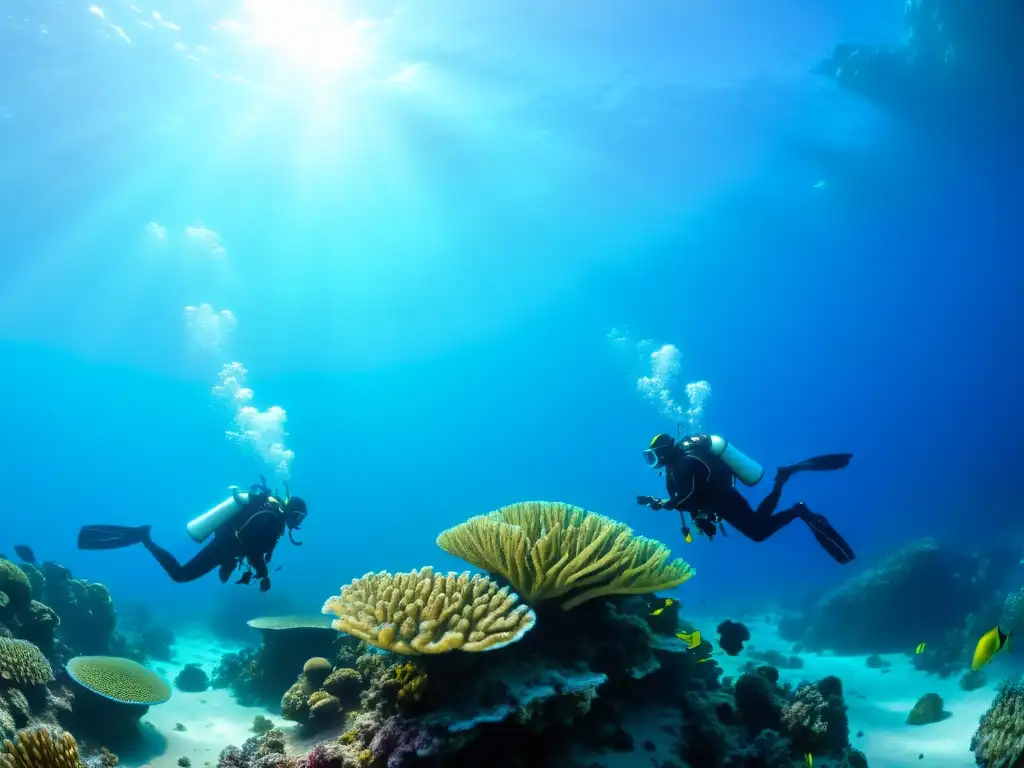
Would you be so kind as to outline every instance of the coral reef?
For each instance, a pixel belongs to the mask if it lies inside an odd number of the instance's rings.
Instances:
[[[191,663],[184,666],[175,678],[175,687],[184,692],[202,692],[207,690],[210,684],[209,677],[199,664]]]
[[[894,46],[839,44],[818,70],[842,87],[895,114],[927,126],[930,130],[963,132],[967,127],[983,127],[990,133],[1001,124],[1016,130],[1020,128],[1019,115],[1009,106],[1024,84],[1024,58],[1017,43],[1022,21],[1016,4],[990,0],[965,3],[952,0],[909,0],[904,4],[905,44]]]
[[[437,654],[452,651],[480,652],[501,648],[518,640],[535,625],[536,615],[528,607],[516,604],[518,597],[506,587],[501,589],[486,577],[451,573],[441,576],[428,567],[406,574],[369,573],[342,588],[341,594],[326,601],[322,611],[339,617],[333,622],[334,628],[376,647],[404,655]]]
[[[987,768],[1015,768],[1024,757],[1024,683],[1017,681],[1005,681],[999,688],[993,703],[980,720],[978,728],[971,740],[970,748],[974,753],[977,765]]]
[[[733,656],[738,655],[743,649],[744,643],[750,640],[751,635],[749,630],[744,624],[727,620],[719,624],[716,630],[719,635],[719,645],[728,655]]]
[[[815,754],[837,754],[849,745],[849,730],[841,681],[836,677],[827,677],[815,684],[806,684],[798,687],[793,700],[782,710],[782,721],[793,744],[801,752]]]
[[[818,600],[802,618],[789,613],[779,625],[786,639],[803,642],[809,650],[828,650],[842,654],[911,653],[926,637],[928,641],[926,652],[915,656],[914,663],[920,668],[947,674],[960,671],[968,665],[978,636],[997,622],[998,608],[979,617],[978,608],[988,604],[1007,570],[1018,558],[1014,552],[1000,550],[971,554],[943,550],[934,540],[926,539],[904,548],[878,565],[850,579]]]
[[[18,731],[13,741],[8,740],[3,743],[3,751],[0,755],[0,768],[81,768],[81,761],[78,746],[73,736],[66,732],[52,733],[46,726],[35,730],[29,729]]]
[[[321,615],[289,615],[253,619],[248,622],[250,627],[260,632],[260,646],[225,655],[214,672],[211,683],[214,688],[228,688],[242,705],[275,707],[295,680],[296,673],[309,658],[350,656],[354,662],[357,639],[337,633],[331,626],[332,618]]]
[[[984,687],[987,683],[987,676],[982,670],[969,670],[963,674],[959,681],[960,688],[965,691],[972,691]]]
[[[717,664],[670,634],[658,633],[651,619],[648,601],[639,597],[612,597],[588,602],[567,613],[557,605],[539,613],[536,627],[518,642],[492,654],[438,654],[402,658],[364,645],[354,668],[339,665],[326,676],[328,659],[309,659],[281,709],[308,728],[337,727],[341,738],[329,738],[290,764],[295,767],[369,768],[482,764],[497,768],[588,765],[607,751],[640,750],[622,718],[637,707],[661,707],[677,714],[675,753],[660,756],[670,764],[678,760],[692,768],[793,767],[804,764],[804,747],[816,755],[842,758],[850,753],[841,685],[830,677],[795,694],[778,685],[778,672],[770,666],[740,678],[734,689],[721,686]],[[222,754],[221,768],[245,768],[255,763],[253,744]],[[350,685],[345,698],[336,686],[342,680]],[[314,706],[327,706],[322,717],[311,712]],[[338,703],[323,704],[330,694]]]
[[[908,715],[906,721],[908,725],[920,726],[939,722],[949,715],[943,709],[944,704],[941,696],[935,693],[927,693],[920,697]]]
[[[637,536],[624,524],[568,504],[553,502],[521,502],[468,520],[440,534],[436,541],[442,549],[508,582],[528,604],[534,605],[540,601],[569,597],[561,605],[566,611],[597,597],[617,594],[645,594],[678,586],[693,576],[694,570],[681,559],[670,560],[670,551],[660,542]]]
[[[250,738],[240,748],[232,746],[227,747],[220,753],[216,768],[328,768],[330,762],[313,759],[313,755],[318,752],[317,747],[306,757],[296,760],[290,759],[286,754],[284,733],[275,729],[271,729],[261,734]],[[340,764],[335,764],[337,768],[341,768]]]

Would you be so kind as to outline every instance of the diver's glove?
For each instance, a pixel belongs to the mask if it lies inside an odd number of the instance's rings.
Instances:
[[[259,587],[260,592],[265,592],[269,590],[271,586],[271,582],[269,577],[265,577],[261,579],[260,578]]]
[[[664,503],[658,498],[651,496],[638,495],[636,498],[638,505],[650,507],[653,510],[659,510],[664,508]]]

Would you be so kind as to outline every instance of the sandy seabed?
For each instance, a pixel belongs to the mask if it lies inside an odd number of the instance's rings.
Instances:
[[[992,702],[1000,678],[998,661],[990,669],[986,686],[967,693],[959,687],[957,675],[944,680],[915,670],[908,655],[882,656],[892,665],[884,670],[867,668],[865,656],[837,656],[802,653],[803,669],[780,671],[780,681],[794,684],[835,674],[843,681],[850,725],[851,743],[866,754],[871,768],[900,768],[920,764],[932,768],[969,768],[976,765],[969,745],[979,720]],[[179,758],[187,757],[193,768],[216,765],[218,755],[227,745],[241,745],[250,735],[254,716],[261,714],[269,717],[277,724],[288,726],[278,715],[261,708],[241,706],[226,689],[187,694],[176,689],[170,701],[151,709],[142,721],[149,727],[148,749],[137,755],[121,755],[125,768],[176,768]],[[653,758],[657,763],[674,758],[672,751],[678,730],[676,713],[668,708],[633,712],[623,725],[634,738],[634,752],[593,756],[589,759],[611,768],[632,768]],[[211,676],[223,655],[239,649],[201,635],[182,636],[175,647],[175,662],[151,665],[170,682],[186,664],[197,663]],[[920,696],[930,692],[940,694],[950,717],[941,722],[924,726],[907,726],[906,717]],[[773,620],[760,619],[749,623],[753,638],[750,644],[759,651],[777,650],[790,656],[792,645],[778,637]],[[750,658],[744,653],[732,658],[719,651],[715,656],[727,676],[737,677]],[[710,635],[720,619],[690,620]],[[175,730],[178,723],[186,730]]]

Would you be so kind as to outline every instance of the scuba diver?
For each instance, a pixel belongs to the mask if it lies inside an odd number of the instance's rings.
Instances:
[[[139,544],[146,548],[174,581],[180,583],[194,581],[217,569],[221,583],[225,583],[237,568],[244,570],[236,583],[249,584],[255,574],[263,593],[271,587],[268,568],[275,546],[287,529],[292,544],[301,545],[294,537],[294,531],[299,529],[307,514],[307,505],[301,497],[291,496],[286,484],[284,502],[273,496],[261,475],[260,482],[245,493],[235,486],[230,486],[231,496],[187,525],[188,534],[200,544],[212,534],[214,539],[183,565],[171,553],[155,544],[150,537],[150,526],[87,525],[80,528],[77,547],[84,550],[117,549]]]
[[[814,513],[801,501],[788,509],[775,513],[783,487],[794,473],[807,470],[814,471],[837,470],[847,466],[853,454],[834,454],[819,456],[777,470],[772,490],[755,510],[735,488],[736,478],[748,486],[755,486],[765,474],[762,467],[717,435],[698,435],[677,441],[667,434],[657,434],[643,454],[649,467],[664,471],[669,498],[661,499],[650,496],[637,496],[637,503],[655,509],[679,510],[685,541],[693,541],[684,513],[689,513],[697,530],[711,540],[719,529],[725,536],[723,522],[728,523],[749,539],[758,542],[766,540],[795,519],[800,519],[808,526],[818,543],[840,564],[848,563],[856,557],[848,544],[821,515]]]

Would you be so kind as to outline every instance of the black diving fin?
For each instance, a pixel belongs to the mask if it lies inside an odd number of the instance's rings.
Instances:
[[[842,469],[848,466],[853,456],[853,453],[838,453],[836,454],[827,454],[813,457],[781,469],[790,474],[801,471],[829,471]]]
[[[847,564],[856,558],[852,549],[842,536],[835,530],[825,517],[807,510],[807,514],[802,518],[809,528],[821,547],[840,564]]]
[[[149,539],[151,526],[140,526],[136,527],[111,525],[91,525],[80,528],[78,536],[78,548],[84,550],[95,550],[118,549],[145,542]]]

